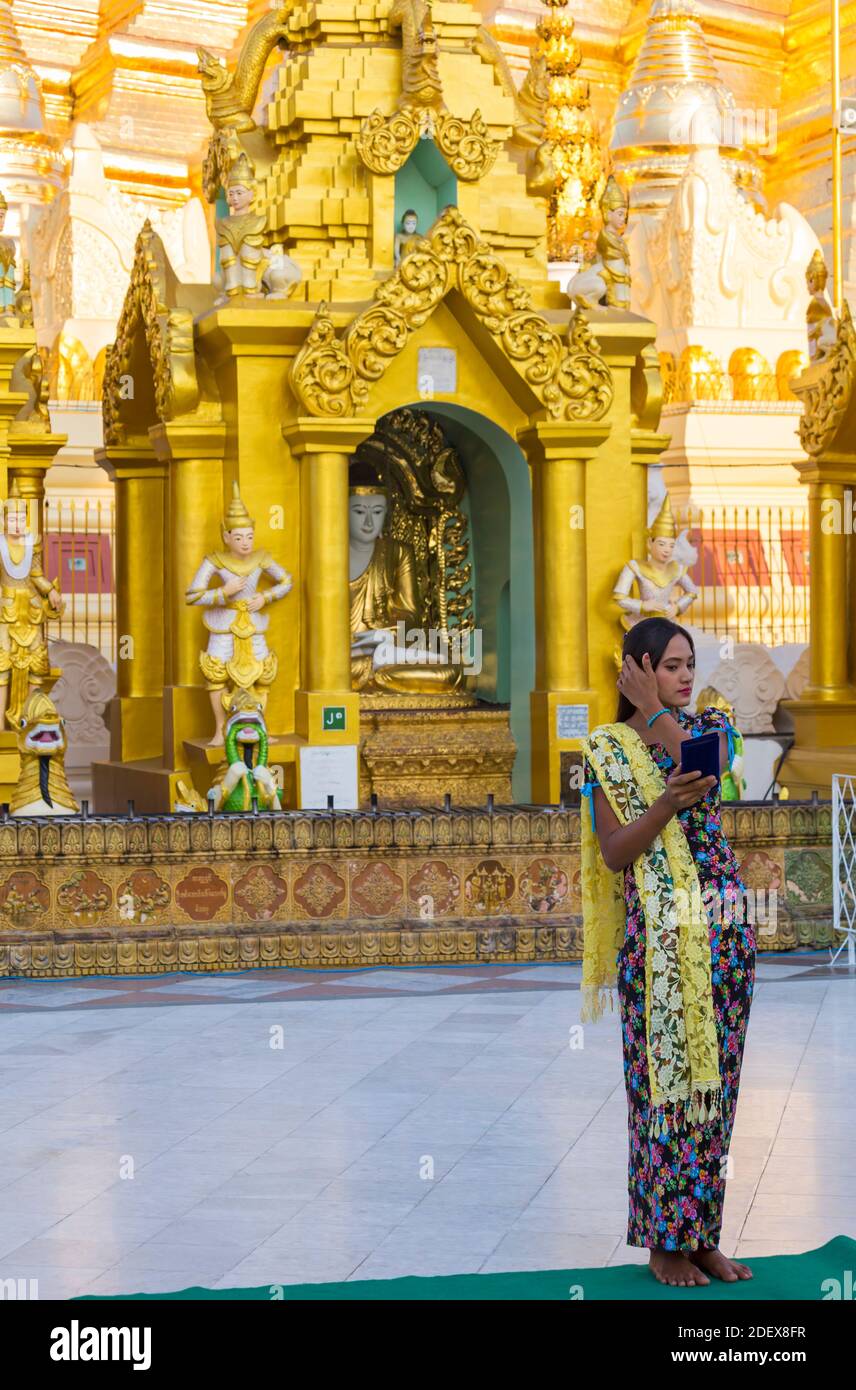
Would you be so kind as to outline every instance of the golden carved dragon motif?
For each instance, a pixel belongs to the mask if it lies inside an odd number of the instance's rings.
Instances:
[[[170,291],[175,281],[163,244],[147,219],[137,239],[131,277],[113,343],[107,350],[102,395],[105,445],[116,445],[123,442],[122,402],[133,398],[133,369],[135,342],[141,326],[144,332],[152,371],[156,414],[161,422],[195,409],[200,399],[193,345],[193,315],[190,309],[169,306]]]
[[[242,132],[253,131],[256,127],[252,113],[265,67],[273,48],[287,39],[289,18],[294,8],[294,0],[287,0],[264,15],[251,29],[241,51],[234,72],[230,72],[216,56],[203,47],[197,48],[198,63],[208,118],[215,129],[230,127]]]
[[[295,395],[311,415],[356,416],[364,409],[372,384],[381,378],[389,362],[404,348],[410,334],[422,326],[449,290],[456,288],[554,420],[599,420],[607,413],[613,398],[612,377],[585,318],[579,313],[572,322],[567,339],[532,306],[529,293],[488,245],[481,241],[456,208],[446,208],[426,239],[420,239],[390,279],[380,286],[371,305],[351,322],[340,340],[325,303],[321,305],[306,340],[295,359],[290,378]]]
[[[856,387],[856,334],[849,305],[844,301],[838,325],[835,345],[818,379],[805,386],[795,388],[805,407],[800,423],[800,440],[803,448],[808,455],[816,457],[834,445],[836,437],[853,400]],[[852,440],[846,440],[847,447],[852,446]]]

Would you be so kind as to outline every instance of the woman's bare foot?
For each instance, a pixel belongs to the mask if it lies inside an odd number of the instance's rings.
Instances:
[[[662,1250],[651,1250],[649,1268],[658,1282],[676,1287],[699,1286],[707,1285],[710,1281],[701,1269],[695,1267],[685,1255],[679,1252],[670,1252]]]
[[[709,1273],[714,1277],[727,1282],[735,1282],[739,1280],[751,1279],[753,1275],[748,1266],[724,1256],[718,1248],[713,1250],[701,1249],[690,1254],[689,1259],[699,1268]]]

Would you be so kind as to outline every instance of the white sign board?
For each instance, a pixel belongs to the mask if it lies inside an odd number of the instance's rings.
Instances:
[[[457,356],[455,350],[444,348],[419,348],[418,353],[418,392],[421,399],[428,399],[437,394],[445,395],[454,394],[457,390]]]
[[[563,705],[556,705],[556,736],[560,739],[574,739],[587,737],[589,731],[588,714],[588,705]]]
[[[299,800],[301,809],[328,809],[328,796],[333,796],[333,810],[358,810],[358,758],[356,745],[336,745],[332,746],[308,746],[300,748],[299,777]]]

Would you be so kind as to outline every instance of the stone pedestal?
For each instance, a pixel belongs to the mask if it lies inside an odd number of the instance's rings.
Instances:
[[[368,804],[374,792],[382,809],[443,805],[445,794],[451,794],[453,806],[481,806],[491,793],[497,805],[511,803],[511,777],[516,748],[510,731],[508,707],[473,703],[470,697],[449,695],[430,701],[420,696],[367,696],[361,697],[360,746],[360,804]]]

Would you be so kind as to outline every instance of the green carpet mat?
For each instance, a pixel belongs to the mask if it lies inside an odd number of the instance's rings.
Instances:
[[[840,1235],[818,1249],[799,1254],[745,1259],[753,1271],[754,1279],[728,1284],[713,1279],[708,1287],[692,1289],[667,1288],[656,1283],[644,1265],[623,1265],[618,1267],[419,1277],[281,1286],[284,1301],[332,1300],[413,1301],[567,1301],[575,1297],[589,1301],[640,1300],[669,1301],[692,1299],[698,1302],[756,1300],[781,1301],[819,1301],[833,1296],[827,1281],[838,1280],[840,1298],[853,1299],[853,1282],[856,1269],[856,1240]],[[113,1298],[187,1300],[271,1301],[271,1289],[281,1287],[271,1284],[260,1287],[217,1290],[195,1287],[172,1293],[105,1296],[90,1295],[72,1301],[109,1301]]]

